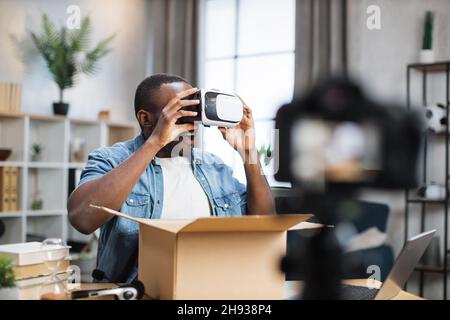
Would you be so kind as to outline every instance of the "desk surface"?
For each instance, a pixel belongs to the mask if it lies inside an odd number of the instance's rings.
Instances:
[[[116,285],[107,283],[85,283],[81,284],[69,284],[69,290],[93,290],[98,289],[111,288],[116,287]],[[284,296],[287,299],[292,297],[296,295],[299,291],[302,284],[300,281],[286,281],[285,285]],[[401,292],[391,300],[425,300],[418,296],[412,294],[405,291],[401,291]],[[352,279],[348,280],[344,280],[343,283],[349,285],[362,286],[366,286],[367,282],[367,279]],[[382,282],[374,281],[372,285],[376,288],[381,287]]]

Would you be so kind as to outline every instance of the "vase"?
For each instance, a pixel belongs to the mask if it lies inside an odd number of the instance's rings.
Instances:
[[[68,112],[69,108],[69,104],[67,103],[63,103],[59,102],[57,103],[53,103],[53,111],[55,115],[61,115],[66,116]]]
[[[19,291],[17,287],[7,287],[5,288],[0,288],[0,300],[18,300],[19,296]]]
[[[435,61],[434,56],[434,50],[430,49],[422,49],[420,52],[420,58],[419,56],[420,63],[432,63]]]

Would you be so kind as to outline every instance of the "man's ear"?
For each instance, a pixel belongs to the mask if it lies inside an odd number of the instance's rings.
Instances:
[[[142,128],[151,128],[153,124],[153,114],[147,111],[141,109],[141,110],[138,111],[137,116],[138,121]]]

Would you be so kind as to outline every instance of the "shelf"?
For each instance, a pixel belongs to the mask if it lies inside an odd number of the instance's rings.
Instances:
[[[428,130],[427,129],[426,134],[433,137],[445,138],[446,136],[445,131],[439,132],[437,133],[430,130]]]
[[[22,113],[14,113],[4,112],[0,112],[0,118],[23,118],[24,116],[24,114]]]
[[[29,162],[28,165],[29,168],[34,168],[53,169],[57,169],[64,168],[65,166],[65,164],[60,162]]]
[[[448,201],[444,199],[431,199],[419,198],[415,198],[413,199],[408,199],[407,202],[410,203],[422,203],[439,204],[444,204]]]
[[[53,209],[51,210],[29,210],[25,212],[25,215],[28,217],[32,217],[51,216],[62,216],[67,215],[67,211],[64,209]]]
[[[0,161],[0,167],[22,167],[24,166],[24,162],[18,161]]]
[[[66,116],[58,115],[46,115],[32,114],[34,115],[29,115],[30,120],[37,121],[47,121],[45,122],[52,121],[64,121],[68,118]]]
[[[450,61],[440,61],[432,63],[412,63],[407,65],[406,82],[406,94],[407,108],[411,109],[412,89],[412,70],[422,73],[413,77],[421,78],[421,93],[423,101],[423,105],[428,105],[427,99],[429,99],[428,88],[430,87],[427,83],[427,74],[430,73],[430,77],[444,75],[444,83],[442,95],[445,96],[446,104],[448,105],[449,90]],[[409,217],[411,215],[408,204],[415,203],[421,204],[422,210],[416,210],[422,213],[420,223],[423,228],[426,222],[425,214],[427,213],[425,206],[426,204],[433,205],[444,205],[444,210],[440,210],[445,222],[447,222],[449,211],[448,205],[450,201],[448,194],[444,195],[441,199],[427,199],[415,194],[408,193],[414,190],[406,190],[404,225],[404,233],[405,241],[407,241],[408,231],[411,224]],[[419,291],[423,294],[425,287],[425,283],[424,279],[425,273],[434,273],[442,276],[443,288],[442,298],[446,300],[448,296],[447,284],[448,276],[450,272],[450,263],[447,259],[450,252],[444,249],[444,253],[439,253],[443,258],[444,263],[440,266],[431,266],[423,264],[418,265],[414,270],[420,272]],[[440,168],[435,168],[435,170],[440,169],[444,173],[438,176],[445,176],[447,185],[449,177],[449,168],[447,164],[449,159],[447,154],[449,138],[449,134],[447,133],[448,125],[442,132],[436,133],[428,131],[424,133],[425,138],[442,137],[446,138],[442,141],[438,141],[445,144],[444,160],[444,165]],[[427,164],[429,160],[427,151],[429,147],[428,143],[424,143],[421,148],[424,152],[421,152],[422,161],[420,165],[426,181],[427,173],[430,167]],[[444,226],[442,237],[446,249],[449,236],[447,226]],[[436,95],[435,89],[432,95]]]
[[[409,64],[408,67],[423,72],[446,72],[447,68],[447,64],[448,65],[450,66],[450,61],[441,61],[439,62],[423,64],[425,63],[419,63]]]
[[[447,271],[444,270],[443,267],[427,266],[422,265],[418,265],[415,269],[416,271],[420,271],[432,273],[449,273],[450,271],[450,267],[447,267]]]
[[[106,123],[108,127],[116,128],[131,129],[136,129],[136,124],[133,122],[120,122],[109,121],[109,120],[104,123]]]
[[[73,124],[87,126],[94,126],[99,125],[100,121],[99,120],[81,119],[69,119],[70,123]]]
[[[0,212],[0,219],[3,218],[21,218],[23,212],[21,211],[16,211],[14,212]]]
[[[130,121],[120,121],[100,120],[95,118],[85,119],[75,119],[62,116],[31,114],[5,114],[0,112],[0,147],[13,150],[10,157],[4,161],[0,161],[0,167],[18,167],[20,171],[18,206],[20,210],[16,212],[0,212],[0,219],[5,226],[5,233],[0,239],[0,244],[23,242],[27,240],[27,234],[39,234],[46,237],[54,237],[84,241],[89,240],[87,236],[79,234],[70,224],[68,220],[67,202],[69,187],[69,183],[72,183],[69,169],[76,169],[76,179],[79,174],[79,170],[85,167],[88,156],[91,151],[101,147],[106,147],[116,142],[131,139],[136,135],[137,123]],[[39,144],[44,148],[39,161],[32,161],[32,144]],[[42,200],[41,210],[31,210],[31,204],[37,199]]]
[[[68,164],[68,168],[71,169],[84,169],[84,168],[86,164],[87,163],[81,162],[71,162]]]

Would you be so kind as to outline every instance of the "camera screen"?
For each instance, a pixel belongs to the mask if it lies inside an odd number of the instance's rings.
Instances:
[[[374,179],[375,175],[381,168],[380,160],[382,151],[379,130],[375,125],[370,123],[342,122],[325,121],[320,119],[303,119],[296,122],[292,128],[292,153],[291,170],[296,180],[302,183],[321,186],[327,182],[336,183],[360,183],[369,182]]]

